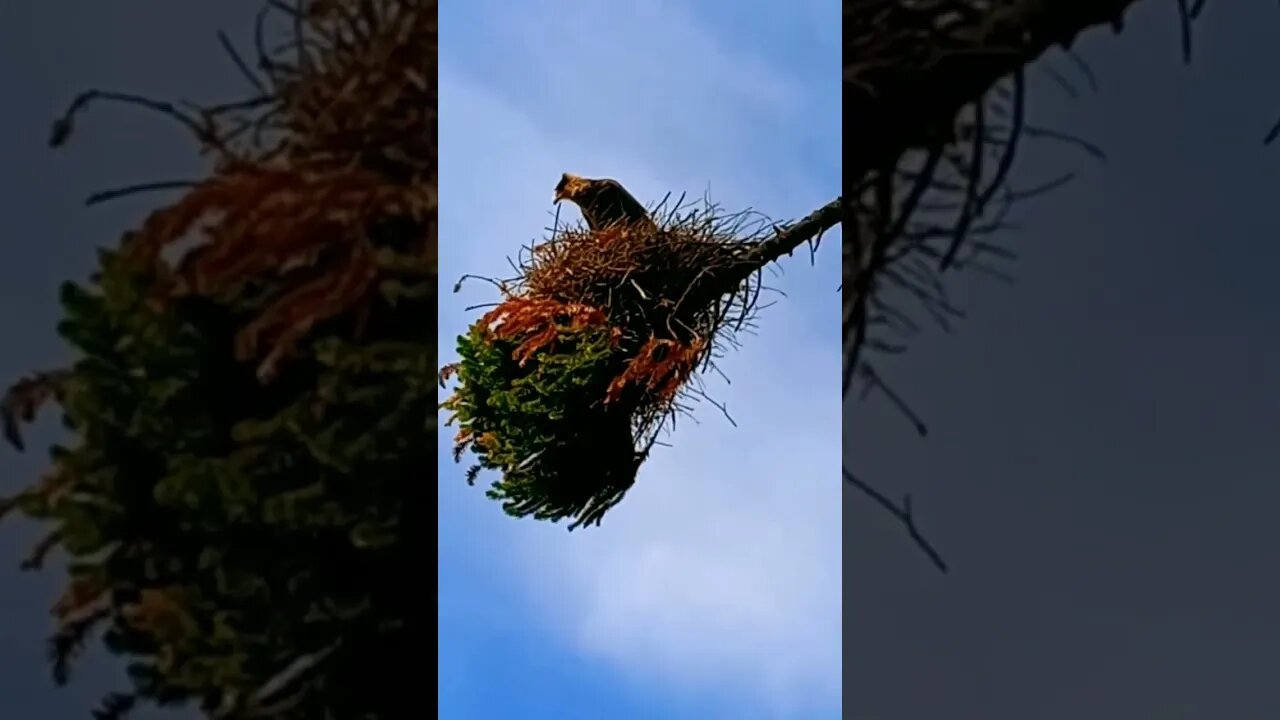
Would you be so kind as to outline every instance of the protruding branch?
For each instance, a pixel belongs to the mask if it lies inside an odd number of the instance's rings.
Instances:
[[[747,247],[733,264],[726,267],[723,272],[717,272],[701,290],[708,295],[716,295],[730,292],[754,273],[782,257],[791,253],[807,242],[818,241],[825,232],[842,222],[842,198],[837,198],[795,223],[779,228],[774,236],[757,244]]]
[[[33,422],[39,409],[50,400],[59,398],[70,375],[68,368],[34,373],[11,386],[0,401],[0,421],[5,439],[16,449],[21,451],[26,448],[21,432],[21,424]]]
[[[896,504],[885,495],[872,486],[853,474],[847,467],[842,467],[844,480],[870,498],[902,523],[915,543],[928,557],[934,566],[943,573],[949,572],[949,567],[932,545],[919,531],[914,518],[911,495],[905,495],[901,505]]]
[[[754,248],[750,262],[758,268],[766,265],[793,251],[806,242],[820,238],[823,233],[842,222],[842,199],[838,197],[801,220],[780,230],[776,236],[763,242]]]
[[[844,5],[844,115],[850,140],[845,146],[844,170],[849,219],[845,223],[844,389],[847,394],[866,340],[870,300],[886,267],[904,255],[888,246],[937,255],[939,269],[964,264],[961,248],[992,201],[1011,200],[1004,186],[1020,134],[1047,135],[1046,131],[1023,126],[1023,69],[1053,46],[1070,47],[1078,33],[1108,22],[1118,29],[1123,14],[1136,0],[1057,0],[1010,2],[995,6],[959,0],[925,0],[908,4],[893,0],[851,0]],[[941,249],[924,246],[940,226],[925,229],[913,226],[923,190],[952,194],[957,214],[949,220],[950,244]],[[1181,7],[1183,21],[1188,22],[1202,10],[1202,1]],[[1000,154],[993,172],[985,172],[983,157],[994,147]],[[996,128],[986,117],[989,103],[994,115],[1010,118],[1007,129]],[[929,157],[922,168],[912,172],[907,165],[916,154]],[[959,118],[967,109],[972,117],[966,122]],[[1012,88],[998,87],[1010,77]],[[933,289],[922,296],[937,296]]]

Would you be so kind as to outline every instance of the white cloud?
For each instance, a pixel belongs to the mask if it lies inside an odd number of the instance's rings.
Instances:
[[[685,422],[643,468],[636,486],[600,527],[567,534],[562,527],[501,517],[496,509],[475,519],[503,555],[499,570],[516,571],[534,613],[570,648],[608,663],[635,680],[694,690],[721,689],[785,715],[797,710],[830,710],[840,703],[840,404],[838,392],[837,241],[824,248],[818,269],[797,256],[771,284],[793,295],[763,312],[760,333],[721,365],[734,384],[711,381],[712,395],[725,403],[740,427],[734,428],[712,406],[702,408],[700,424]],[[834,193],[835,179],[814,178],[800,163],[768,162],[743,150],[752,144],[785,147],[786,137],[767,136],[803,98],[761,60],[717,46],[670,3],[622,4],[607,11],[597,4],[574,4],[566,19],[551,22],[546,1],[512,9],[492,31],[516,62],[553,52],[570,60],[537,83],[550,101],[545,106],[516,88],[480,85],[455,71],[441,53],[441,262],[445,284],[461,273],[502,274],[506,257],[548,225],[551,190],[562,171],[619,178],[642,200],[656,199],[671,190],[700,193],[710,181],[713,198],[732,206],[751,205],[782,219],[812,211]],[[463,306],[491,300],[489,289],[476,286],[441,299],[441,341],[452,339],[470,318]],[[656,127],[653,107],[636,108],[609,82],[616,77],[637,79],[646,94],[667,104]],[[590,118],[567,113],[567,108],[585,108]]]
[[[691,686],[709,683],[758,694],[781,710],[808,696],[830,703],[839,698],[840,647],[840,509],[836,499],[839,488],[833,472],[839,452],[839,415],[818,382],[801,391],[795,379],[798,361],[818,377],[837,377],[835,354],[781,329],[745,350],[743,360],[730,369],[736,388],[718,394],[739,410],[736,430],[710,412],[701,426],[680,428],[673,448],[657,454],[643,470],[635,488],[602,527],[581,533],[529,532],[524,551],[554,560],[549,573],[538,576],[537,598],[582,649],[645,676]],[[785,324],[785,313],[774,313],[768,320]]]

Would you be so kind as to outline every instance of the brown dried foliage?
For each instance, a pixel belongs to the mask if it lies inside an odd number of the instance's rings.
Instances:
[[[190,634],[194,629],[194,621],[185,608],[192,602],[182,587],[167,587],[165,588],[145,588],[140,590],[136,602],[123,606],[123,616],[126,622],[135,629],[161,639],[170,635],[179,636]]]
[[[598,308],[580,303],[564,303],[553,299],[534,297],[512,297],[484,315],[480,322],[489,335],[497,339],[518,342],[512,357],[523,367],[536,353],[553,345],[563,330],[576,331],[592,327],[600,327],[608,324],[608,317]],[[612,329],[615,344],[621,333],[617,328]]]
[[[259,364],[259,375],[265,380],[275,376],[278,364],[317,323],[352,310],[366,300],[378,277],[370,218],[399,217],[421,225],[434,215],[434,199],[419,186],[390,184],[375,173],[355,167],[330,170],[312,170],[256,164],[231,165],[195,187],[173,205],[153,213],[130,238],[125,248],[136,258],[147,263],[163,263],[162,250],[198,230],[207,242],[182,256],[173,272],[169,288],[174,295],[196,294],[220,298],[238,295],[249,283],[275,282],[281,287],[256,318],[246,325],[236,338],[236,356],[242,360],[254,359],[264,345],[270,348]],[[434,246],[422,245],[433,252],[426,259],[434,266]]]
[[[399,222],[398,252],[408,251],[421,261],[421,270],[434,275],[436,260],[436,3],[419,0],[381,0],[374,2],[267,3],[259,19],[257,67],[262,75],[248,77],[264,94],[248,100],[185,112],[170,104],[126,94],[97,91],[83,93],[55,125],[54,143],[66,142],[75,116],[93,101],[105,100],[141,106],[167,115],[185,125],[215,160],[213,176],[200,183],[162,182],[96,194],[94,202],[140,191],[192,186],[180,200],[152,214],[124,243],[136,259],[157,265],[173,296],[193,294],[225,299],[254,284],[270,286],[271,298],[234,340],[238,358],[259,360],[259,376],[267,382],[313,327],[330,318],[362,309],[379,277],[380,231],[392,221]],[[272,12],[289,22],[296,36],[285,51],[268,51],[263,44],[264,26]],[[199,232],[205,242],[169,268],[161,252]],[[248,67],[224,38],[224,43],[247,75]],[[420,235],[406,243],[404,227],[415,227]]]
[[[67,622],[79,615],[87,608],[100,604],[108,590],[107,586],[100,577],[92,576],[84,576],[71,579],[59,598],[49,612],[61,622]]]
[[[236,354],[247,361],[265,347],[258,374],[266,381],[316,323],[359,308],[378,278],[379,221],[399,221],[398,252],[407,249],[421,260],[422,270],[435,275],[436,251],[436,3],[419,0],[380,0],[365,2],[266,3],[258,21],[256,75],[224,37],[224,45],[261,94],[247,100],[185,111],[174,105],[128,94],[94,90],[78,96],[55,126],[51,142],[59,146],[69,138],[75,115],[97,100],[140,106],[166,115],[186,127],[215,161],[212,177],[200,183],[160,182],[98,193],[92,203],[137,192],[191,187],[179,201],[153,214],[125,243],[139,260],[159,263],[173,293],[227,297],[251,283],[275,282],[276,295],[236,338]],[[187,238],[195,230],[204,234],[206,243],[170,269],[160,262],[160,251]],[[283,50],[267,50],[263,37],[272,17],[284,20],[295,35]],[[406,244],[403,227],[418,228],[420,235]]]
[[[618,401],[630,384],[641,388],[658,403],[665,405],[673,400],[683,385],[697,368],[705,349],[705,342],[700,339],[696,339],[686,344],[654,337],[644,344],[634,358],[629,361],[624,372],[610,383],[605,398],[606,404]]]

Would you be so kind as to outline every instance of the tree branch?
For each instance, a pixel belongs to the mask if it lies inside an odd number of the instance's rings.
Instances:
[[[733,292],[754,273],[808,242],[820,239],[823,233],[842,222],[841,198],[837,198],[795,223],[778,228],[776,234],[767,240],[745,246],[733,260],[709,273],[688,296],[697,300],[685,300],[685,302],[701,302],[702,298],[713,297]]]
[[[920,532],[915,524],[911,496],[905,494],[901,506],[897,505],[881,492],[856,476],[846,467],[841,467],[845,481],[866,495],[901,522],[906,528],[911,538],[928,557],[936,568],[943,573],[949,572],[949,567],[929,541]]]
[[[774,237],[755,246],[748,260],[748,264],[758,269],[792,252],[806,242],[820,237],[824,232],[841,223],[842,219],[842,198],[837,198],[798,222],[780,230]]]
[[[844,114],[847,124],[844,163],[846,214],[844,242],[845,335],[844,390],[847,394],[866,335],[867,307],[877,273],[888,258],[888,246],[900,239],[906,218],[900,218],[890,233],[854,218],[861,198],[878,183],[890,183],[888,196],[892,199],[892,175],[903,155],[914,149],[935,152],[956,140],[957,113],[979,101],[1002,79],[1012,76],[1056,44],[1068,48],[1082,31],[1108,22],[1119,29],[1124,12],[1138,0],[1025,0],[1003,3],[982,11],[967,0],[922,0],[910,4],[894,0],[847,0],[844,5]]]
[[[844,115],[852,142],[845,143],[845,176],[856,183],[862,175],[911,148],[926,148],[952,139],[955,117],[961,108],[979,99],[999,81],[1027,65],[1054,46],[1070,47],[1081,32],[1108,22],[1119,31],[1125,11],[1138,0],[1025,0],[986,4],[990,9],[980,10],[972,0],[924,0],[908,3],[897,0],[847,0],[844,4]]]
[[[1022,69],[1055,45],[1069,48],[1080,33],[1108,22],[1119,32],[1124,14],[1137,0],[1007,0],[1001,3],[979,3],[967,0],[844,0],[844,116],[846,124],[844,149],[843,322],[843,392],[846,396],[859,369],[879,275],[889,272],[902,253],[893,252],[896,242],[929,255],[912,231],[911,219],[926,187],[942,187],[934,175],[941,156],[952,162],[949,150],[971,144],[970,158],[953,167],[967,176],[956,189],[962,197],[949,248],[939,256],[944,271],[985,205],[1003,182],[1021,129]],[[984,191],[981,161],[989,129],[984,126],[982,104],[998,83],[1014,76],[1014,116],[994,178]],[[908,495],[900,506],[843,467],[844,479],[905,525],[911,537],[942,573],[948,566],[916,528]],[[927,153],[925,165],[917,174],[905,173],[900,165],[913,150]],[[975,122],[965,128],[957,118],[966,107],[974,108]],[[1201,1],[1192,6],[1180,5],[1184,21],[1200,12]],[[906,197],[899,202],[898,186],[906,187]]]

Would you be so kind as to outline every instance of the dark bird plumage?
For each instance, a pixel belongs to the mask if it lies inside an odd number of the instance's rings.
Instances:
[[[620,183],[612,179],[590,179],[564,172],[555,190],[554,202],[569,200],[579,207],[589,229],[595,231],[620,223],[641,223],[648,228],[656,227],[644,206],[629,193]]]

